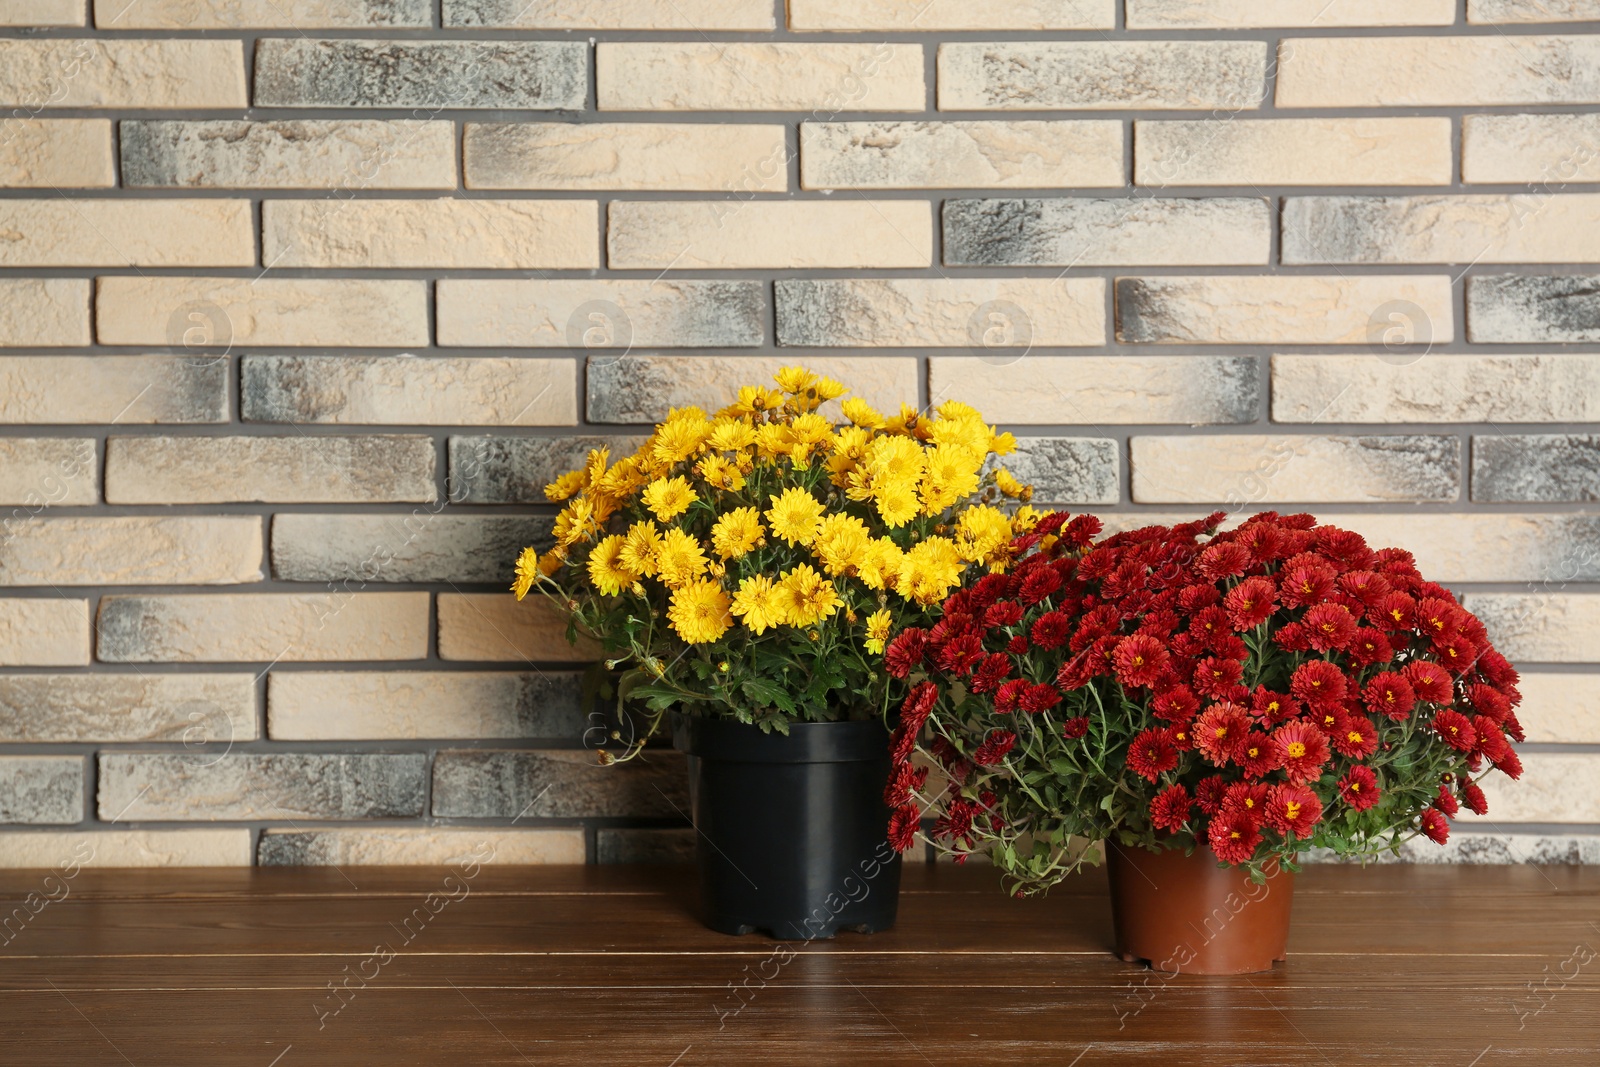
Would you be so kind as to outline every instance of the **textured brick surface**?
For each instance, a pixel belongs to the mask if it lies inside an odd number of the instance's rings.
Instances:
[[[454,829],[417,827],[402,829],[363,828],[318,830],[274,830],[264,833],[257,852],[260,865],[359,867],[371,865],[419,865],[449,867],[483,864],[583,863],[587,857],[583,829],[501,830],[488,828]]]
[[[1518,686],[1524,697],[1518,712],[1530,742],[1600,744],[1600,675],[1592,673],[1554,673],[1523,671]]]
[[[1467,280],[1466,297],[1469,340],[1481,343],[1558,342],[1600,342],[1600,275],[1567,274],[1550,276],[1520,275],[1478,275]]]
[[[170,267],[218,267],[251,266],[256,260],[249,202],[240,200],[56,200],[0,200],[0,231],[6,238],[0,245],[0,267],[127,266]]]
[[[771,30],[775,23],[771,4],[763,0],[674,0],[670,4],[652,0],[565,0],[561,3],[528,3],[524,0],[443,0],[444,26],[467,27],[578,30],[600,29],[657,30],[680,32],[732,30]]]
[[[762,284],[748,281],[686,280],[614,280],[598,281],[471,279],[448,279],[438,283],[438,340],[445,345],[630,349],[635,346],[686,347],[758,346],[765,337],[765,299]]]
[[[271,674],[268,701],[268,735],[275,740],[308,741],[439,738],[460,739],[499,738],[539,738],[580,739],[590,725],[581,709],[581,673],[556,671],[502,672],[418,671],[348,672],[280,671]]]
[[[1487,827],[1507,823],[1551,823],[1579,819],[1590,820],[1600,814],[1600,806],[1583,786],[1593,781],[1599,760],[1592,754],[1529,753],[1523,756],[1526,774],[1515,782],[1498,775],[1488,776],[1483,783],[1490,809],[1489,815],[1480,822]],[[1479,822],[1468,813],[1466,817],[1467,823]]]
[[[1481,422],[1485,423],[1600,422],[1600,354],[1567,353],[1563,354],[1470,355],[1432,354],[1418,359],[1402,354],[1383,360],[1370,355],[1275,355],[1272,360],[1273,419],[1278,422],[1431,423]]]
[[[1463,606],[1481,619],[1497,649],[1514,662],[1579,663],[1591,661],[1596,642],[1600,637],[1600,595],[1559,592],[1564,577],[1552,575],[1548,585],[1532,593],[1504,594],[1495,593],[1475,594],[1463,598]]]
[[[11,117],[0,140],[0,187],[47,188],[102,188],[116,185],[116,169],[112,146],[112,123],[101,119],[76,119],[42,120]],[[0,13],[0,24],[5,24],[4,16]]]
[[[665,418],[673,407],[698,406],[710,412],[735,401],[740,385],[771,381],[777,370],[795,360],[777,357],[691,357],[630,355],[615,359],[605,356],[592,356],[587,373],[588,391],[587,418],[594,423],[651,425]],[[896,412],[917,397],[917,361],[910,358],[808,356],[803,363],[814,371],[848,383],[852,394],[866,400],[880,411]],[[582,454],[575,446],[562,447],[554,456],[542,445],[517,445],[507,442],[485,455],[484,477],[515,494],[514,468],[525,457],[543,472],[568,462],[568,469],[581,463]],[[637,443],[613,444],[613,457]],[[836,402],[823,410],[839,419]]]
[[[1296,38],[1282,41],[1276,99],[1279,107],[1350,107],[1483,106],[1527,104],[1579,104],[1600,102],[1600,35],[1518,36],[1490,35],[1454,37]]]
[[[922,49],[918,45],[881,43],[744,43],[674,42],[601,43],[595,53],[598,104],[601,110],[642,110],[837,111],[844,110],[903,111],[922,110],[925,93]]]
[[[1103,344],[1106,338],[1106,283],[1100,279],[988,279],[947,278],[923,280],[847,279],[781,280],[776,283],[778,343],[785,345],[840,347],[960,347],[1027,348],[1031,346],[1083,346]]]
[[[1266,43],[1254,41],[1023,42],[999,43],[944,43],[938,51],[938,105],[941,110],[1027,110],[1152,108],[1166,110],[1250,109],[1259,107],[1264,96],[1268,56]]]
[[[228,370],[226,361],[205,357],[173,356],[0,356],[0,424],[145,423],[218,423],[228,421]]]
[[[246,866],[252,864],[250,830],[243,829],[97,830],[71,832],[0,833],[0,868],[68,869],[73,863],[80,867],[191,867]]]
[[[440,752],[434,761],[432,815],[443,817],[474,818],[561,817],[581,815],[665,817],[682,816],[688,810],[687,780],[681,755],[664,749],[625,763],[601,767],[592,751],[511,751],[457,750]]]
[[[123,516],[20,519],[7,523],[0,539],[0,586],[140,585],[155,584],[238,584],[262,580],[262,522],[255,516]]]
[[[76,824],[82,820],[84,811],[84,762],[79,756],[0,756],[0,820],[6,823],[48,825]]]
[[[260,753],[229,752],[225,755],[161,753],[104,753],[99,758],[98,808],[107,819],[121,812],[127,820],[349,819],[406,817],[422,814],[426,784],[426,755],[421,753],[392,754]]]
[[[1592,112],[1583,114],[1525,115],[1467,115],[1463,120],[1462,168],[1464,181],[1487,183],[1529,182],[1538,184],[1600,181],[1600,115]],[[1543,189],[1535,193],[1531,208],[1537,208],[1543,198]]]
[[[107,502],[127,504],[219,503],[252,501],[320,503],[427,502],[435,499],[433,440],[420,436],[298,436],[238,437],[219,440],[196,437],[114,437],[107,442]]]
[[[955,397],[979,409],[988,419],[1004,424],[1163,424],[1249,423],[1257,418],[1261,394],[1257,361],[1251,357],[1191,355],[1179,356],[1055,357],[1033,356],[1009,362],[1002,351],[986,357],[933,357],[929,367],[929,388],[934,401]]]
[[[617,269],[769,268],[784,269],[928,267],[932,265],[932,212],[929,203],[904,201],[853,201],[831,202],[763,201],[720,201],[693,202],[612,202],[609,209],[608,265]]]
[[[1472,497],[1479,502],[1600,502],[1600,434],[1481,434],[1474,436],[1472,459]]]
[[[1042,200],[947,200],[943,212],[944,262],[956,266],[1094,266],[1131,264],[1154,265],[1254,265],[1267,263],[1271,242],[1271,214],[1268,203],[1259,199],[1100,199],[1074,198]]]
[[[57,346],[91,344],[90,316],[90,284],[87,280],[64,278],[37,279],[0,277],[0,347]]]
[[[247,672],[223,674],[203,673],[172,674],[100,673],[81,675],[55,674],[20,674],[0,676],[0,742],[179,742],[192,749],[197,745],[251,741],[257,738],[255,676]]]
[[[208,347],[287,345],[386,347],[425,345],[429,342],[426,283],[409,280],[263,278],[252,281],[244,278],[101,277],[96,292],[96,335],[102,344]]]
[[[1016,451],[1003,459],[1003,464],[1022,482],[1033,485],[1037,502],[1055,504],[1112,504],[1118,500],[1121,481],[1118,442],[1105,439],[1053,437],[1026,437],[1018,440]]]
[[[1600,4],[1593,0],[1468,0],[1468,21],[1474,23],[1502,24],[1575,22],[1600,19]]]
[[[783,126],[767,124],[649,123],[468,123],[464,133],[465,184],[474,189],[695,190],[781,191],[786,187],[788,150]]]
[[[95,441],[89,439],[60,437],[41,438],[0,437],[0,504],[22,506],[6,516],[13,525],[49,506],[93,505],[99,499],[98,470]]]
[[[105,662],[272,662],[394,660],[421,659],[427,651],[429,594],[422,592],[354,592],[335,588],[324,592],[191,595],[121,595],[102,598],[97,626],[97,657]]]
[[[510,40],[390,41],[343,39],[317,40],[302,37],[261,39],[256,49],[254,103],[258,106],[278,107],[571,109],[583,106],[587,93],[587,48],[579,43]]]
[[[52,595],[22,599],[0,599],[0,666],[47,667],[88,665],[89,659],[89,601]]]
[[[1116,285],[1118,339],[1129,343],[1382,344],[1391,337],[1398,343],[1448,342],[1454,338],[1450,277],[1426,275],[1388,276],[1327,275],[1311,276],[1180,278],[1118,278]]]
[[[247,108],[243,48],[239,41],[186,39],[182,40],[54,38],[50,39],[0,39],[0,106],[31,111],[44,106],[90,108],[110,107],[152,109],[209,108]]]
[[[81,26],[85,24],[85,6],[77,0],[0,0],[0,26],[36,27],[53,26]]]
[[[645,438],[588,435],[561,437],[451,437],[449,443],[449,477],[452,499],[463,504],[508,504],[547,503],[543,488],[562,474],[583,465],[591,449],[609,448],[613,460],[636,449]]]
[[[1135,123],[1135,183],[1150,186],[1375,185],[1449,185],[1454,169],[1451,122],[1445,118],[1343,118],[1236,120],[1142,121]]]
[[[788,3],[789,27],[796,30],[817,31],[883,30],[888,31],[979,30],[1103,30],[1112,28],[1115,21],[1115,0],[920,0],[914,5],[895,0],[792,0]]]
[[[1292,264],[1345,263],[1389,264],[1412,263],[1465,263],[1600,262],[1600,195],[1580,194],[1534,199],[1524,196],[1310,197],[1289,199],[1284,206],[1283,261]]]
[[[371,425],[573,425],[577,421],[575,364],[568,360],[540,359],[369,357],[347,356],[251,356],[242,361],[242,413],[247,421]]]
[[[1220,504],[1454,501],[1460,492],[1460,443],[1456,438],[1422,435],[1349,437],[1322,435],[1287,436],[1231,435],[1196,437],[1135,437],[1130,441],[1133,471],[1132,496],[1139,503],[1213,503]]]
[[[1445,26],[1455,22],[1456,0],[1407,0],[1403,4],[1385,0],[1277,0],[1126,0],[1127,24],[1130,29],[1230,29],[1252,27],[1334,27],[1428,25]]]
[[[430,0],[229,0],[225,3],[202,0],[94,0],[96,23],[100,28],[197,30],[202,29],[258,28],[310,29],[317,28],[425,27],[431,24]]]
[[[436,514],[432,509],[418,509],[410,514],[370,515],[278,514],[272,525],[272,574],[280,580],[352,583],[391,582],[509,582],[510,562],[527,544],[547,548],[552,520],[547,516],[464,516]]]
[[[1112,121],[875,122],[807,122],[800,126],[801,182],[806,189],[1120,187],[1125,182],[1122,124]]]
[[[446,660],[513,663],[561,663],[590,661],[599,658],[599,647],[580,635],[576,644],[567,640],[568,623],[542,596],[533,596],[521,603],[504,594],[439,593],[437,606],[439,655]]]
[[[215,188],[451,189],[456,185],[454,130],[449,122],[401,119],[397,120],[164,121],[123,121],[119,128],[123,181],[128,186]]]

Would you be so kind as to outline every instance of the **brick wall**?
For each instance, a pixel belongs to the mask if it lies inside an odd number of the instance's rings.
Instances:
[[[1598,0],[794,0],[213,0],[0,0],[0,790],[0,865],[52,865],[87,835],[97,864],[441,862],[491,834],[502,859],[560,862],[679,854],[682,766],[670,751],[618,771],[589,766],[574,659],[548,615],[503,593],[512,554],[549,528],[539,487],[597,440],[632,437],[676,403],[716,404],[735,383],[803,359],[886,404],[961,396],[1022,437],[1018,466],[1048,500],[1126,522],[1300,504],[1418,554],[1427,572],[1459,588],[1527,676],[1527,781],[1494,789],[1494,819],[1460,827],[1449,858],[1600,858],[1600,515],[1600,22]]]

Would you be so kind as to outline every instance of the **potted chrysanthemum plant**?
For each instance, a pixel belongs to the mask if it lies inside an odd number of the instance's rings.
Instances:
[[[555,547],[542,555],[529,548],[516,563],[516,596],[537,587],[602,647],[618,700],[643,718],[634,747],[602,760],[630,759],[671,714],[674,744],[687,754],[706,923],[735,934],[759,928],[784,937],[828,936],[839,928],[878,930],[893,923],[898,885],[898,855],[885,847],[888,728],[907,685],[883,669],[882,652],[891,628],[922,625],[971,568],[1002,567],[1015,535],[1038,517],[1024,507],[1014,516],[999,506],[1029,493],[992,460],[1016,444],[965,405],[949,401],[927,415],[908,408],[886,417],[860,398],[842,399],[842,424],[820,410],[847,393],[843,385],[800,368],[783,369],[776,388],[745,386],[734,403],[712,416],[695,407],[674,410],[635,453],[614,461],[603,448],[547,488],[549,498],[564,505],[554,524]]]
[[[1267,969],[1284,955],[1296,858],[1312,848],[1360,858],[1394,850],[1419,834],[1443,845],[1460,806],[1482,815],[1488,807],[1477,779],[1493,771],[1520,776],[1517,673],[1448,590],[1422,577],[1405,550],[1370,548],[1360,535],[1299,515],[1261,514],[1220,535],[1221,514],[1175,527],[1154,526],[1095,541],[1099,520],[1055,513],[1010,546],[1017,563],[1006,573],[983,576],[947,597],[939,623],[898,632],[885,656],[892,674],[917,683],[894,739],[892,839],[908,848],[926,811],[933,816],[932,842],[959,857],[986,852],[1017,893],[1042,891],[1098,854],[1083,842],[1102,845],[1108,860],[1119,954],[1171,972],[1238,973]]]

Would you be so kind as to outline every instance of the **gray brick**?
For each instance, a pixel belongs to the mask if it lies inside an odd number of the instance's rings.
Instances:
[[[697,832],[692,828],[613,829],[601,828],[596,833],[596,861],[603,864],[675,864],[692,862],[695,855]]]
[[[1117,441],[1106,439],[1055,437],[1019,437],[1015,452],[999,461],[1020,480],[1035,486],[1035,500],[1041,503],[1068,504],[1115,504],[1120,498],[1120,450]]]
[[[521,41],[444,41],[314,40],[303,38],[267,38],[257,42],[254,103],[262,107],[329,107],[574,109],[583,107],[587,96],[588,52],[586,44],[571,42]]]
[[[434,762],[432,814],[437,817],[481,818],[602,817],[686,817],[688,810],[687,780],[682,756],[668,750],[653,750],[636,760],[607,767],[598,765],[594,751],[540,751],[448,750],[439,752]]]
[[[1600,502],[1600,435],[1494,435],[1478,434],[1473,438],[1472,461],[1472,499],[1476,502]]]
[[[796,362],[793,357],[626,356],[619,358],[596,355],[590,358],[588,373],[588,417],[592,423],[651,424],[664,420],[672,407],[697,406],[713,412],[735,401],[739,386],[772,383],[774,374],[783,366]],[[815,373],[835,378],[880,411],[897,412],[902,403],[915,403],[918,396],[917,360],[905,357],[807,356],[803,363]],[[824,407],[823,414],[840,419],[837,401]]]
[[[564,0],[559,3],[530,3],[525,0],[443,0],[444,27],[480,27],[549,30],[657,30],[682,33],[687,32],[743,30],[772,30],[774,23],[772,5],[765,0]]]
[[[456,436],[449,439],[450,497],[460,504],[548,503],[543,488],[562,474],[582,466],[590,449],[610,447],[612,462],[642,445],[644,437],[478,437]]]
[[[943,110],[1130,109],[1247,109],[1259,107],[1264,97],[1268,55],[1266,41],[1214,41],[1022,42],[941,44],[938,54],[938,106]]]
[[[257,735],[255,676],[250,672],[230,674],[28,674],[0,675],[0,743],[111,742],[183,742],[191,744],[255,740]]]
[[[363,515],[279,514],[273,519],[271,549],[273,575],[281,581],[340,582],[356,589],[367,583],[402,582],[498,583],[507,579],[512,562],[524,546],[534,545],[547,550],[553,519],[547,516],[447,516],[420,509],[409,515]]]
[[[157,423],[219,423],[228,421],[228,367],[226,359],[184,356],[8,356],[0,357],[0,423],[18,424]]]
[[[585,863],[586,856],[585,832],[580,828],[498,830],[479,826],[460,828],[409,826],[401,828],[373,827],[283,831],[269,830],[262,834],[257,858],[261,866],[398,866],[461,867],[473,871],[472,864]]]
[[[1552,23],[1600,20],[1600,0],[1468,0],[1468,21],[1473,24],[1486,23]]]
[[[1535,198],[1527,194],[1509,195],[1368,197],[1295,197],[1287,199],[1283,212],[1283,263],[1288,264],[1345,263],[1362,264],[1588,262],[1600,261],[1600,195],[1576,194]]]
[[[423,814],[427,764],[426,754],[248,753],[232,751],[220,756],[209,753],[102,753],[99,757],[98,811],[101,817],[129,820],[306,820],[416,817]]]
[[[1278,354],[1273,356],[1273,421],[1288,423],[1438,423],[1463,422],[1520,423],[1600,422],[1600,354],[1565,352],[1553,354],[1478,354],[1430,353],[1426,358],[1386,360],[1367,354]]]
[[[119,124],[123,182],[128,187],[223,188],[454,189],[456,182],[455,136],[452,122],[404,120],[167,121],[125,121]]]
[[[275,740],[309,741],[444,738],[458,739],[545,738],[579,741],[590,726],[605,726],[604,718],[586,719],[582,709],[583,673],[568,671],[280,671],[271,673],[268,698],[270,736]]]
[[[1515,275],[1480,275],[1468,278],[1466,293],[1468,338],[1475,343],[1600,342],[1600,275]]]
[[[1265,265],[1270,253],[1272,219],[1268,203],[1260,198],[1204,199],[1126,199],[1066,198],[1058,199],[947,200],[943,210],[944,262],[948,265],[973,266],[1216,265]]]
[[[275,437],[115,437],[108,439],[106,464],[107,502],[127,504],[158,504],[248,502],[325,502],[329,503],[431,501],[436,498],[434,442],[430,437],[411,435],[349,437],[300,435]]]
[[[100,29],[136,29],[193,30],[247,28],[278,28],[300,30],[315,28],[348,28],[362,30],[384,27],[430,27],[432,20],[432,0],[229,0],[225,3],[203,0],[94,0],[96,23]]]
[[[75,824],[82,820],[84,807],[84,765],[80,756],[0,756],[0,823],[43,825]]]
[[[1106,342],[1105,281],[1101,278],[780,279],[775,284],[777,331],[781,346],[994,347],[1098,346]]]

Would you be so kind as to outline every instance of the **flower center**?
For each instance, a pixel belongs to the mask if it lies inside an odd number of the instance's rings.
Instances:
[[[1304,757],[1306,753],[1306,747],[1304,743],[1296,741],[1290,743],[1287,747],[1287,752],[1290,758],[1297,759]]]
[[[1301,803],[1294,801],[1287,801],[1285,811],[1286,816],[1289,820],[1293,820],[1297,819],[1301,808]]]

